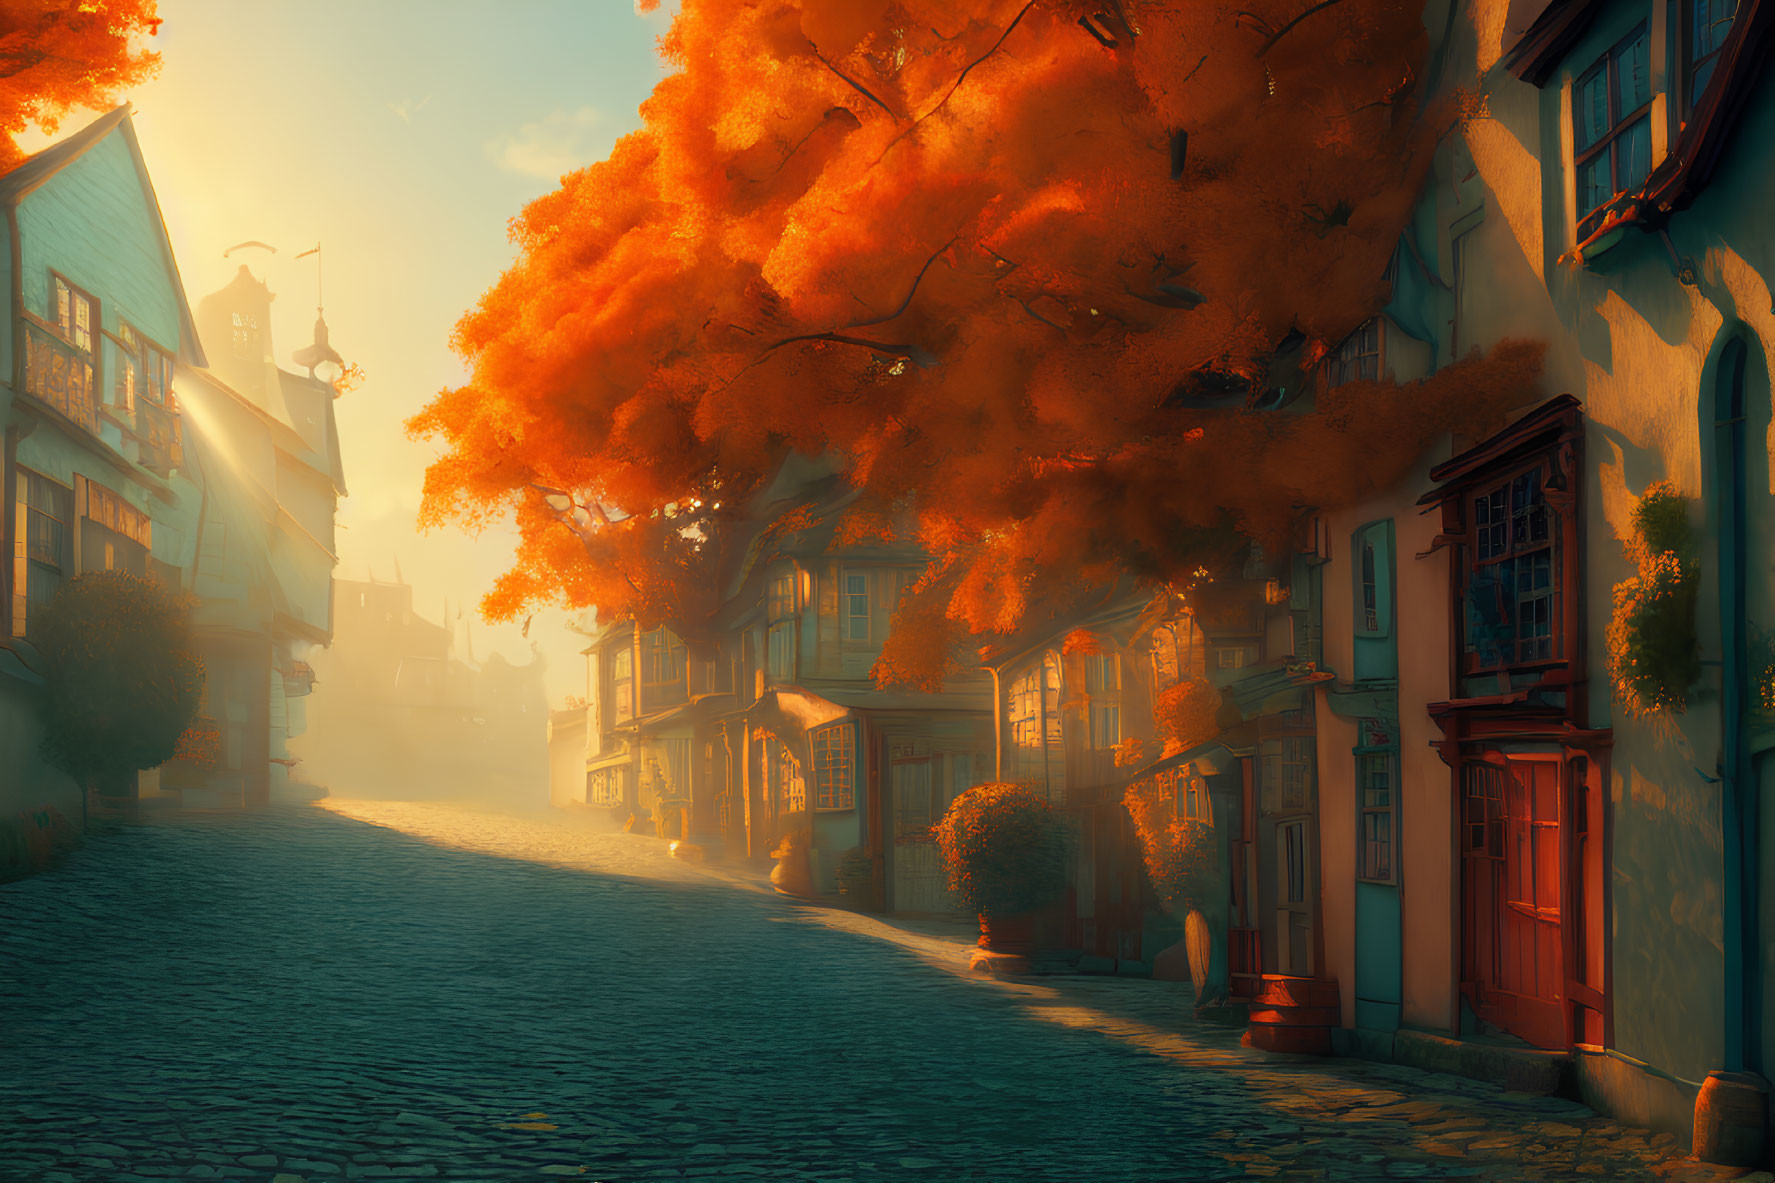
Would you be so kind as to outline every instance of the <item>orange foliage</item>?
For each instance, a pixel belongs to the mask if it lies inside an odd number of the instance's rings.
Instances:
[[[202,769],[214,769],[221,751],[221,737],[214,720],[199,717],[176,738],[173,760],[182,760]]]
[[[1103,652],[1102,642],[1095,634],[1085,629],[1073,629],[1065,637],[1062,644],[1063,655],[1082,654],[1089,655]]]
[[[52,133],[68,110],[112,105],[117,91],[147,80],[158,70],[159,56],[135,45],[138,36],[156,34],[159,24],[156,0],[0,0],[0,173],[11,168],[24,157],[13,139],[32,125]]]
[[[367,381],[367,374],[359,363],[351,363],[344,368],[340,374],[332,383],[335,398],[341,397],[358,389]]]
[[[1179,682],[1166,688],[1156,696],[1154,707],[1155,720],[1163,740],[1162,758],[1186,751],[1212,739],[1220,729],[1215,719],[1221,702],[1219,694],[1206,680],[1197,678]]]
[[[1124,803],[1134,823],[1151,885],[1162,900],[1186,907],[1201,906],[1214,889],[1214,878],[1220,867],[1217,841],[1212,825],[1204,820],[1178,817],[1169,785],[1157,777],[1130,784],[1124,795]]]
[[[1012,916],[1046,904],[1061,893],[1067,882],[1067,862],[1074,837],[1064,818],[1041,796],[1021,784],[997,783],[974,786],[956,798],[934,829],[951,891],[963,907],[988,917]]]
[[[947,615],[941,597],[919,594],[916,585],[901,601],[891,617],[890,629],[871,671],[872,679],[883,688],[896,686],[932,693],[940,691],[946,679],[961,671],[957,655],[965,630]]]
[[[1210,408],[1203,389],[1301,389],[1309,375],[1273,362],[1278,343],[1297,330],[1313,359],[1381,307],[1387,266],[1450,111],[1414,93],[1427,42],[1418,3],[1352,0],[1303,12],[1300,0],[1153,0],[1104,6],[1064,0],[765,0],[744,5],[685,0],[661,49],[677,68],[642,107],[644,126],[512,221],[518,259],[457,326],[453,344],[472,367],[468,384],[441,393],[408,427],[447,449],[427,473],[422,523],[484,523],[518,505],[519,556],[484,605],[497,618],[545,601],[686,626],[708,612],[723,530],[789,452],[839,456],[864,505],[910,507],[934,564],[916,646],[892,642],[876,677],[930,685],[950,658],[934,636],[1015,629],[1037,576],[1120,570],[1162,582],[1226,561],[1250,537],[1277,540],[1301,508],[1342,503],[1398,479],[1441,432],[1464,431],[1533,396],[1537,355],[1521,346],[1454,367],[1413,388],[1366,382],[1327,392],[1302,413]],[[845,533],[877,533],[884,516],[873,512]],[[550,508],[546,489],[571,493],[573,509]]]

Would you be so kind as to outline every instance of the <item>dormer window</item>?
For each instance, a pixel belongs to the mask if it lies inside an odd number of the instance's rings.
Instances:
[[[1380,376],[1382,337],[1381,323],[1379,317],[1371,319],[1348,336],[1339,346],[1329,361],[1327,369],[1328,385],[1335,386],[1356,381],[1376,381]]]
[[[1686,110],[1691,111],[1697,106],[1712,78],[1714,69],[1736,14],[1737,0],[1685,0],[1684,45],[1686,56]]]
[[[1642,25],[1608,52],[1579,78],[1573,89],[1573,105],[1578,237],[1584,240],[1595,228],[1599,210],[1617,194],[1637,189],[1645,182],[1651,168],[1651,98],[1649,43],[1646,26]]]

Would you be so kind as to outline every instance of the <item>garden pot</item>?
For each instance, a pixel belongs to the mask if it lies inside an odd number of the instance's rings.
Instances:
[[[769,876],[771,884],[779,893],[801,898],[812,898],[815,894],[812,871],[806,839],[799,835],[786,835],[770,857],[778,861]]]
[[[978,947],[998,952],[1027,954],[1033,949],[1035,934],[1035,916],[1033,912],[1022,912],[1010,915],[990,916],[982,912],[978,917],[981,935],[978,941]]]
[[[984,913],[979,914],[980,935],[977,948],[970,960],[970,970],[997,975],[1023,975],[1031,972],[1031,957],[1035,947],[1035,915],[1032,911],[1006,915],[990,916]]]
[[[1694,1156],[1704,1162],[1732,1166],[1750,1166],[1762,1160],[1768,1129],[1769,1086],[1762,1077],[1750,1073],[1713,1071],[1704,1081],[1697,1097],[1694,1114],[1692,1147]]]
[[[1212,949],[1211,931],[1206,917],[1200,909],[1192,907],[1185,916],[1185,944],[1187,949],[1190,978],[1194,987],[1197,1003],[1202,1001],[1211,965]]]

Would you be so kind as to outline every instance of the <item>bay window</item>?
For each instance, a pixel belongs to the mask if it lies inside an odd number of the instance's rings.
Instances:
[[[1546,502],[1542,471],[1537,467],[1472,495],[1473,551],[1466,592],[1466,628],[1465,651],[1474,670],[1486,670],[1553,659],[1562,655],[1558,626],[1560,588],[1555,517]]]
[[[844,722],[819,728],[811,734],[815,784],[815,809],[822,811],[842,811],[854,808],[856,779],[857,727],[856,722]]]
[[[633,651],[631,646],[626,642],[612,654],[611,665],[612,698],[614,709],[614,722],[620,724],[634,717]]]

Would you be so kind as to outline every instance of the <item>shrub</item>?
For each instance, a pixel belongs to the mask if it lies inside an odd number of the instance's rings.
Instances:
[[[44,611],[30,638],[43,657],[44,754],[48,761],[70,774],[83,789],[123,787],[137,770],[155,767],[175,757],[180,737],[197,713],[204,680],[203,666],[193,652],[186,600],[154,581],[120,572],[81,574],[65,584]]]
[[[965,909],[988,916],[1011,916],[1047,904],[1065,889],[1072,836],[1066,821],[1040,796],[1025,786],[999,783],[976,786],[958,796],[935,828],[949,886]]]
[[[1168,904],[1186,910],[1203,905],[1214,890],[1219,863],[1218,844],[1213,826],[1205,820],[1178,817],[1170,787],[1157,776],[1130,785],[1124,795],[1124,804],[1134,822],[1148,876],[1156,894]]]
[[[1659,712],[1681,713],[1687,708],[1689,692],[1701,674],[1696,639],[1696,612],[1699,590],[1699,565],[1694,555],[1687,503],[1667,481],[1650,485],[1635,507],[1629,551],[1639,572],[1615,587],[1613,613],[1606,634],[1607,664],[1617,697],[1630,716],[1640,717]]]

